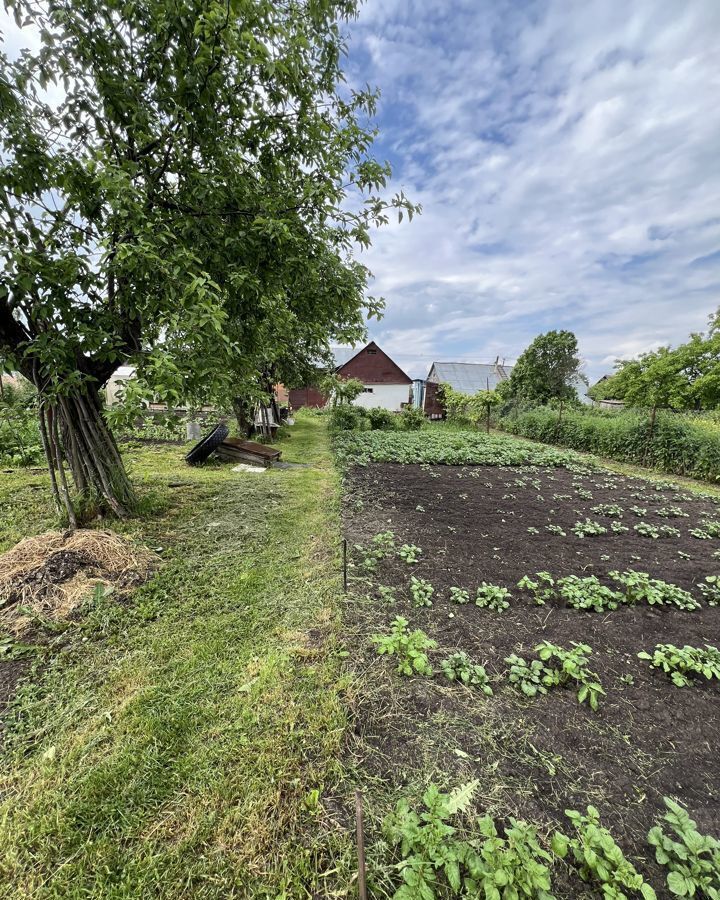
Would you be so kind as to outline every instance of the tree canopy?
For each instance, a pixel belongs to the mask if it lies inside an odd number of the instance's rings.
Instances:
[[[372,227],[384,224],[391,209],[411,217],[416,208],[403,196],[385,192],[391,168],[371,157],[376,92],[351,90],[344,85],[342,21],[356,14],[355,0],[154,0],[137,5],[91,0],[53,0],[45,5],[25,0],[7,0],[20,26],[34,28],[42,45],[12,60],[0,54],[0,259],[0,354],[36,384],[41,400],[41,424],[54,484],[70,515],[62,461],[68,460],[78,492],[94,491],[121,515],[133,500],[117,449],[98,409],[97,390],[123,361],[137,369],[128,400],[151,394],[172,404],[232,398],[240,390],[260,390],[269,373],[290,380],[327,352],[328,339],[360,339],[366,314],[378,314],[382,302],[364,296],[369,272],[351,257],[355,246],[368,246]]]
[[[577,399],[577,392],[573,382],[582,377],[576,336],[568,330],[553,330],[536,337],[518,359],[508,380],[500,384],[498,389],[504,398],[546,404],[552,401],[565,401]]]
[[[656,407],[684,410],[715,409],[720,403],[720,311],[710,316],[708,332],[691,334],[688,341],[674,348],[666,347],[640,355],[636,360],[618,360],[614,375],[599,382],[591,388],[590,394],[594,400],[611,399],[622,400],[627,407]]]

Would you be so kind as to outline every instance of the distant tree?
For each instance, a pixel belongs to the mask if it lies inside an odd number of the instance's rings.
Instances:
[[[577,392],[572,382],[580,378],[585,380],[581,373],[581,362],[578,355],[577,339],[573,333],[565,330],[559,331],[554,330],[537,336],[521,355],[513,368],[509,379],[503,383],[500,393],[503,398],[546,404],[552,401],[569,401],[577,399]]]
[[[593,387],[592,398],[596,400],[607,399],[621,399],[627,407],[666,408],[677,410],[716,409],[720,403],[720,317],[717,312],[710,317],[708,332],[692,334],[688,341],[675,348],[665,347],[640,355],[636,360],[618,360],[614,374]]]
[[[333,331],[357,332],[379,305],[363,296],[369,272],[350,257],[354,247],[369,245],[371,228],[386,223],[389,210],[411,217],[415,209],[403,195],[384,194],[390,167],[371,158],[376,93],[346,87],[341,66],[345,47],[339,24],[357,13],[356,0],[248,0],[233,5],[225,0],[158,0],[120,5],[79,0],[6,0],[6,7],[42,44],[12,60],[0,53],[0,352],[9,368],[21,371],[38,390],[40,429],[56,501],[75,525],[78,496],[124,516],[134,507],[134,492],[103,411],[99,390],[121,362],[135,366],[136,378],[127,386],[127,407],[144,397],[193,406],[262,393],[269,377],[281,376],[325,346]]]
[[[364,386],[363,382],[355,378],[344,378],[334,373],[324,375],[326,376],[320,381],[320,391],[329,398],[330,404],[334,407],[342,405],[352,404],[357,397],[364,391]]]

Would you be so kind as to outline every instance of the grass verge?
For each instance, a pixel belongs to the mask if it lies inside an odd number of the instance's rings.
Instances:
[[[60,636],[20,690],[8,715],[0,781],[0,896],[44,898],[225,898],[342,896],[352,877],[352,846],[348,828],[325,812],[343,777],[338,760],[346,723],[342,694],[347,687],[333,643],[338,623],[338,487],[321,420],[301,418],[283,445],[284,459],[313,462],[313,467],[237,475],[227,466],[188,469],[175,446],[129,449],[131,467],[152,515],[122,527],[161,552],[166,561],[160,573],[123,605],[111,597],[88,603],[80,620]],[[10,543],[26,529],[23,514],[4,510],[2,541]],[[51,513],[38,498],[39,517],[28,530],[40,531],[52,524]]]

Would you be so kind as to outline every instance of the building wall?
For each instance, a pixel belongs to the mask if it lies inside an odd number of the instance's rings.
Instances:
[[[122,365],[112,374],[105,387],[106,401],[108,405],[114,405],[117,401],[117,396],[121,386],[120,382],[125,381],[133,377],[135,373],[134,367],[130,366]]]
[[[406,384],[365,384],[366,390],[356,398],[353,405],[369,408],[379,407],[393,411],[399,411],[403,406],[409,403],[410,386]]]
[[[346,363],[337,369],[338,375],[345,378],[355,378],[367,385],[384,384],[391,386],[405,384],[409,387],[411,380],[373,341],[366,346]]]
[[[306,387],[293,389],[289,390],[289,404],[292,409],[297,409],[304,407],[321,408],[325,406],[327,399],[320,391],[310,385]]]
[[[432,419],[437,419],[444,418],[445,413],[444,408],[438,396],[439,384],[428,380],[425,386],[424,411],[425,415]]]

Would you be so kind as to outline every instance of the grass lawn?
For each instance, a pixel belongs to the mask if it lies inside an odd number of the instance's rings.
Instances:
[[[109,597],[94,604],[41,655],[6,716],[0,775],[0,896],[43,898],[225,898],[341,896],[355,868],[351,827],[329,816],[333,795],[343,793],[339,756],[346,722],[343,694],[350,689],[334,639],[339,625],[338,484],[322,422],[302,417],[282,444],[284,460],[310,462],[313,467],[271,471],[260,475],[232,473],[229,465],[190,469],[176,445],[128,447],[126,457],[143,497],[145,515],[117,527],[161,552],[163,569],[125,604]],[[27,472],[0,475],[0,548],[54,525],[44,474]]]

